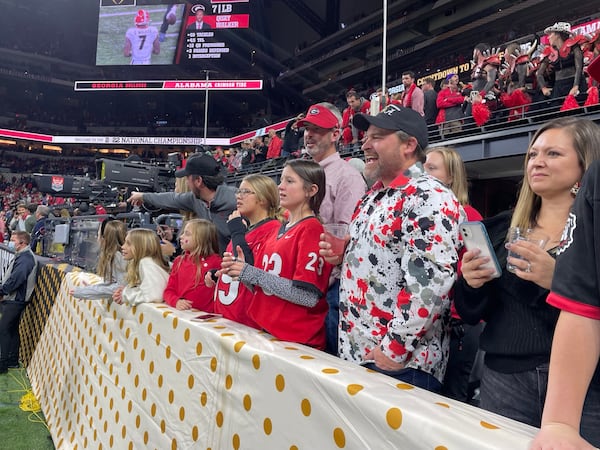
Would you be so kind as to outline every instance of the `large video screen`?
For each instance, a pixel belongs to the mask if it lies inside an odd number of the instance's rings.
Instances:
[[[96,65],[144,65],[201,64],[205,62],[227,61],[230,51],[230,39],[232,30],[249,28],[249,0],[204,0],[172,2],[164,0],[100,0],[99,21],[96,58]]]

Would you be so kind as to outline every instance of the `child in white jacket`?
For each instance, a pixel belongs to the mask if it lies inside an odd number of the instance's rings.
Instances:
[[[163,301],[163,293],[167,285],[169,274],[169,267],[162,255],[159,237],[151,230],[138,228],[129,231],[122,247],[123,258],[128,261],[126,282],[127,286],[118,288],[113,295],[113,299],[116,303],[134,305],[152,302],[158,303]]]
[[[81,299],[94,300],[107,298],[111,299],[114,292],[121,286],[126,285],[126,268],[127,264],[123,257],[121,250],[126,238],[127,228],[123,222],[112,219],[107,219],[102,222],[98,230],[98,243],[100,248],[98,262],[96,269],[96,274],[103,278],[103,282],[98,284],[90,285],[86,285],[71,289],[70,294],[77,298]]]

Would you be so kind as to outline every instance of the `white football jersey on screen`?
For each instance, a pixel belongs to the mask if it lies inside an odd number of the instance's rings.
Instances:
[[[131,43],[131,49],[132,53],[131,60],[131,64],[150,64],[154,41],[158,38],[158,31],[156,27],[149,26],[144,28],[136,27],[129,28],[126,33],[126,37]]]

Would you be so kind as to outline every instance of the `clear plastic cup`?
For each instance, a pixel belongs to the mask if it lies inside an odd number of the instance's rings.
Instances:
[[[338,256],[343,255],[345,248],[345,238],[347,234],[348,230],[348,224],[342,223],[331,223],[329,224],[325,224],[324,227],[325,241],[331,245],[331,249],[334,256]]]
[[[521,240],[533,243],[537,245],[541,248],[544,248],[549,239],[549,236],[532,229],[525,229],[517,227],[511,227],[508,232],[507,241],[510,244]],[[508,251],[508,257],[526,260],[526,259],[514,251],[510,249]],[[508,271],[515,273],[518,267],[508,262],[508,259],[506,266]]]

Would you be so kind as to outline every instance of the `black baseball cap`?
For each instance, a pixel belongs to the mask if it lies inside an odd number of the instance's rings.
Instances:
[[[423,151],[428,146],[428,138],[427,125],[424,117],[412,109],[392,104],[382,110],[378,115],[374,116],[360,113],[354,116],[353,121],[354,126],[360,130],[365,131],[372,125],[384,129],[396,131],[402,131],[415,138]]]
[[[175,176],[179,178],[190,175],[205,176],[215,176],[220,174],[221,166],[219,162],[214,159],[214,157],[206,154],[197,154],[189,157],[186,162],[185,166],[181,169],[175,172]]]

